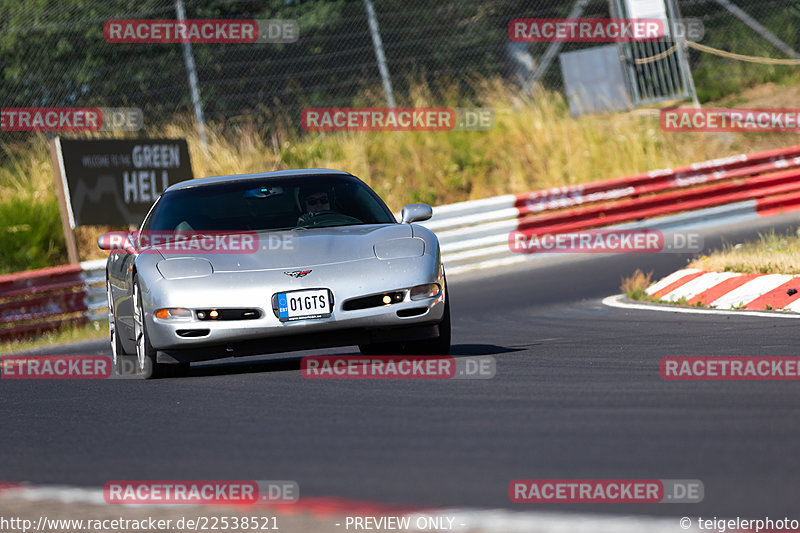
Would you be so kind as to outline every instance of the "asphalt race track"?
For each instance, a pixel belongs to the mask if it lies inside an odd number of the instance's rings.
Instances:
[[[604,306],[600,300],[619,291],[620,278],[641,267],[658,278],[686,264],[686,254],[625,254],[589,258],[555,259],[451,278],[454,356],[493,355],[497,362],[497,376],[488,380],[307,380],[299,372],[300,353],[211,362],[193,367],[188,378],[157,380],[33,380],[0,382],[2,413],[2,480],[97,487],[113,479],[290,479],[299,482],[302,497],[323,496],[414,506],[496,508],[683,516],[792,517],[800,497],[800,453],[800,384],[787,381],[662,381],[658,362],[665,356],[722,355],[800,355],[800,320],[623,310]],[[706,497],[700,504],[513,504],[507,495],[510,481],[525,478],[701,479]],[[723,237],[733,243],[774,225],[778,231],[797,226],[798,216],[783,215],[743,227],[731,226],[705,236],[707,248],[717,246]],[[107,343],[91,342],[45,353],[111,354]],[[358,353],[352,347],[312,353]]]

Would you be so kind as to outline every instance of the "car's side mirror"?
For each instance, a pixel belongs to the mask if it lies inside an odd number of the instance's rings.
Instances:
[[[133,240],[130,233],[122,231],[109,231],[99,236],[97,241],[100,249],[109,251],[114,250],[124,250],[129,253],[133,253],[135,250]]]
[[[416,203],[414,204],[408,204],[402,208],[401,217],[402,218],[401,222],[409,224],[415,222],[428,220],[432,217],[433,213],[431,206],[423,203]]]

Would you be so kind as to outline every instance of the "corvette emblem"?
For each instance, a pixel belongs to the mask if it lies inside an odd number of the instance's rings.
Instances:
[[[296,278],[301,278],[307,275],[313,271],[311,270],[307,270],[303,271],[298,271],[284,272],[285,275],[290,276]]]

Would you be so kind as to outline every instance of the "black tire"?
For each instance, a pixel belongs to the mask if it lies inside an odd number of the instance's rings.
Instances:
[[[437,338],[414,341],[391,343],[380,343],[359,345],[359,350],[362,355],[449,355],[451,344],[451,333],[450,300],[445,279],[445,307],[442,320],[439,325],[439,334]]]
[[[161,364],[157,362],[157,352],[150,343],[147,333],[141,294],[139,287],[138,280],[134,277],[133,283],[134,291],[134,331],[138,369],[144,379],[167,377],[174,374],[174,369],[168,368],[174,365]]]
[[[170,370],[172,377],[184,377],[188,375],[190,370],[190,363],[186,362],[174,364],[166,365],[162,365]]]
[[[120,357],[128,355],[132,355],[126,352],[120,340],[116,330],[116,317],[112,295],[110,288],[110,284],[107,280],[106,286],[108,307],[109,334],[112,353],[112,368],[115,374],[120,374],[122,361]]]
[[[446,290],[445,295],[445,307],[442,320],[439,325],[439,336],[433,339],[420,340],[406,343],[404,354],[413,355],[449,355],[451,346],[451,324],[449,295]]]
[[[358,345],[360,353],[363,355],[371,356],[380,355],[403,355],[403,343],[374,343],[372,344],[366,344]]]

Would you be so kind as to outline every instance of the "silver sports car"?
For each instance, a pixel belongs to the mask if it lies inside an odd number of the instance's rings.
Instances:
[[[148,377],[183,373],[193,361],[295,350],[357,345],[363,354],[444,355],[450,350],[449,296],[437,238],[432,231],[412,223],[432,217],[432,208],[422,203],[404,206],[400,224],[376,193],[350,173],[325,169],[307,169],[189,180],[170,187],[155,201],[138,232],[127,234],[106,233],[98,239],[99,247],[111,251],[106,266],[110,335],[116,369],[119,355],[136,355],[140,372]]]

